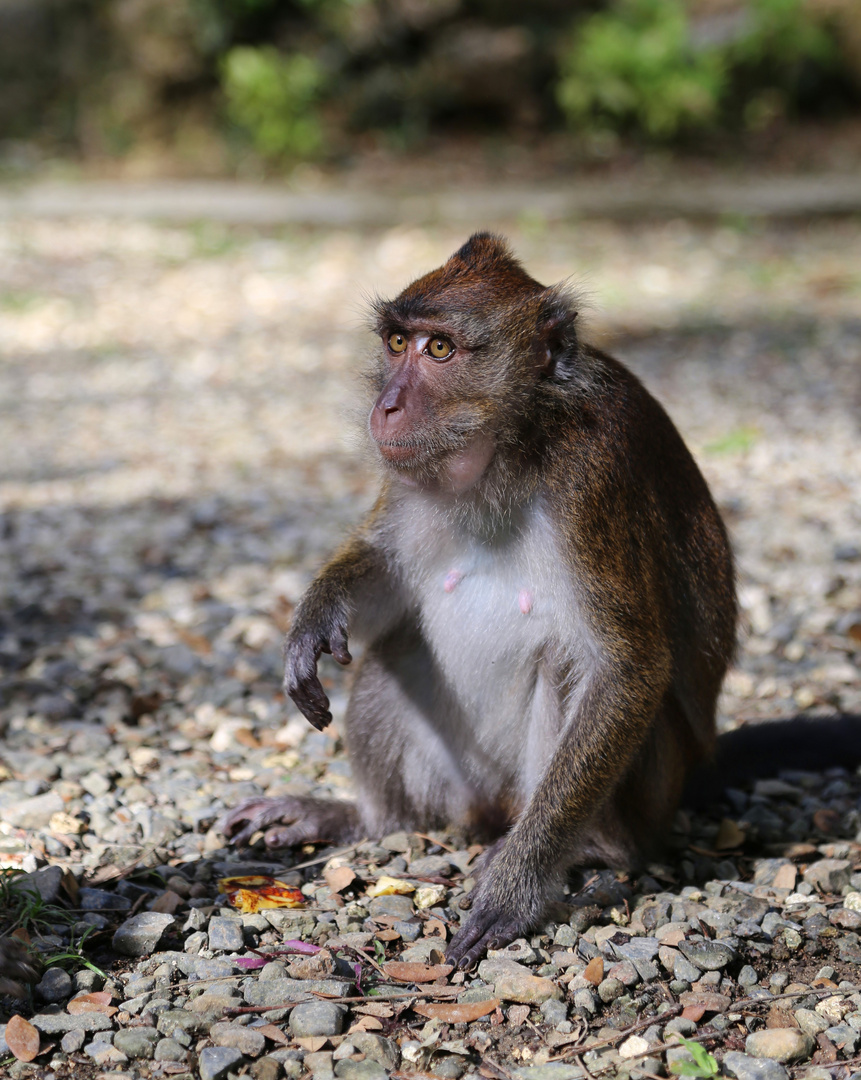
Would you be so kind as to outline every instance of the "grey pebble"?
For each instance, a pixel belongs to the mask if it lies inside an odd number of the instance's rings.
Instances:
[[[155,1061],[162,1061],[181,1062],[185,1060],[187,1056],[187,1051],[179,1042],[172,1038],[161,1038],[155,1046],[153,1056]]]
[[[334,1072],[337,1077],[342,1077],[346,1080],[387,1080],[389,1074],[385,1068],[375,1061],[368,1059],[361,1061],[349,1058],[345,1058],[336,1062]]]
[[[210,1029],[209,1036],[215,1045],[231,1047],[240,1051],[243,1055],[251,1057],[258,1057],[262,1054],[265,1047],[265,1038],[258,1030],[234,1022],[215,1023]]]
[[[209,1046],[201,1050],[198,1059],[198,1066],[201,1080],[226,1080],[228,1073],[237,1068],[243,1063],[243,1056],[240,1051],[230,1047],[216,1046]]]
[[[323,1001],[300,1004],[291,1011],[289,1022],[290,1030],[296,1037],[325,1036],[338,1035],[343,1031],[347,1017],[347,1012],[341,1005]]]
[[[86,1033],[81,1030],[67,1031],[63,1036],[60,1043],[61,1049],[68,1054],[74,1053],[80,1050],[83,1046],[86,1039]]]
[[[115,892],[94,888],[82,887],[78,894],[78,906],[85,911],[122,910],[128,910],[132,905],[132,900]]]
[[[545,1022],[555,1028],[558,1024],[567,1020],[567,1006],[561,1001],[551,998],[541,1004],[540,1011]]]
[[[156,1029],[149,1027],[136,1027],[118,1031],[113,1038],[114,1046],[131,1059],[153,1059],[155,1047],[160,1037]]]
[[[724,1055],[723,1064],[724,1069],[727,1074],[740,1080],[787,1080],[788,1074],[782,1065],[775,1061],[764,1058],[753,1058],[746,1054],[734,1051],[730,1051]]]
[[[73,982],[71,976],[61,968],[55,966],[48,968],[35,988],[35,994],[42,1001],[48,1003],[57,1003],[66,1001],[73,994]]]
[[[209,920],[208,929],[208,940],[209,948],[214,951],[239,952],[243,950],[245,945],[242,922],[238,919],[214,916]]]
[[[679,943],[679,950],[690,962],[703,971],[719,971],[728,966],[736,957],[735,951],[721,941],[693,941],[687,940]]]
[[[39,1030],[45,1034],[58,1034],[70,1031],[95,1032],[107,1030],[111,1030],[114,1026],[111,1018],[102,1013],[85,1013],[74,1015],[58,1012],[54,1013],[42,1013],[34,1015],[30,1022]]]
[[[135,957],[145,956],[153,952],[166,930],[175,925],[176,920],[170,914],[153,912],[140,912],[123,922],[113,936],[112,944],[115,950],[125,955]]]

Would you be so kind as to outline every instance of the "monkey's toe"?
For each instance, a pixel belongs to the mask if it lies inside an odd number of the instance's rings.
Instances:
[[[253,798],[243,802],[220,818],[215,827],[222,833],[236,846],[247,846],[255,833],[277,823],[292,822],[297,815],[296,800],[288,798]]]
[[[264,842],[269,849],[290,847],[300,843],[323,841],[340,842],[354,838],[358,829],[358,817],[355,807],[350,804],[303,797],[284,796],[279,798],[256,798],[245,801],[219,819],[216,827],[237,846],[247,845],[255,832],[265,829]]]
[[[506,915],[497,916],[491,911],[482,912],[476,911],[471,917],[466,925],[457,932],[446,950],[446,959],[455,964],[462,970],[468,970],[475,966],[488,949],[503,947],[520,936],[526,930],[521,922]]]

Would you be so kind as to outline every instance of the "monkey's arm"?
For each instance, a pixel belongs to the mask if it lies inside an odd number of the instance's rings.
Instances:
[[[308,588],[297,607],[285,643],[284,689],[312,725],[322,731],[332,720],[328,699],[317,675],[317,663],[322,652],[329,653],[342,665],[350,664],[352,658],[348,648],[348,634],[360,629],[371,637],[382,631],[394,618],[401,605],[399,591],[391,575],[385,554],[377,539],[379,525],[384,513],[384,493],[367,518],[323,568]]]

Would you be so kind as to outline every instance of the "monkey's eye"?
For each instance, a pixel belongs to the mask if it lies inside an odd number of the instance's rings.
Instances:
[[[432,357],[439,360],[448,358],[454,350],[452,344],[447,340],[443,338],[433,338],[429,343],[427,350]]]
[[[389,349],[392,353],[399,354],[404,352],[407,348],[407,341],[403,334],[397,333],[392,333],[388,339],[387,344]]]

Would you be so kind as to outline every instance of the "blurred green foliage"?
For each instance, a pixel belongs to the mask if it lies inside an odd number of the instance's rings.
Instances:
[[[564,126],[598,146],[613,140],[590,138],[596,132],[664,143],[710,132],[762,129],[784,117],[857,108],[861,101],[861,32],[856,32],[857,0],[614,0],[28,0],[27,5],[0,5],[0,140],[48,135],[91,153],[119,156],[137,148],[172,145],[193,160],[194,150],[229,169],[252,151],[250,165],[346,153],[370,131],[393,146],[413,146],[435,131],[540,135]]]
[[[227,52],[222,65],[222,83],[229,117],[248,132],[257,151],[266,158],[308,158],[319,152],[323,143],[322,127],[315,108],[324,85],[324,72],[315,57],[298,53],[284,55],[272,47],[236,46]],[[262,3],[264,0],[243,0],[244,3]]]
[[[576,23],[569,45],[561,53],[557,98],[571,128],[638,132],[651,139],[666,140],[692,130],[716,128],[733,120],[739,111],[747,126],[758,127],[782,112],[791,112],[803,95],[806,79],[838,69],[841,60],[834,32],[801,0],[750,0],[738,10],[737,27],[730,33],[698,41],[691,5],[683,0],[619,0],[609,8]]]
[[[557,97],[571,127],[637,127],[648,136],[660,139],[676,135],[681,129],[712,124],[717,117],[725,83],[725,61],[717,49],[693,50],[685,5],[680,0],[623,0],[611,10],[590,16],[575,31],[572,45],[561,56]]]

